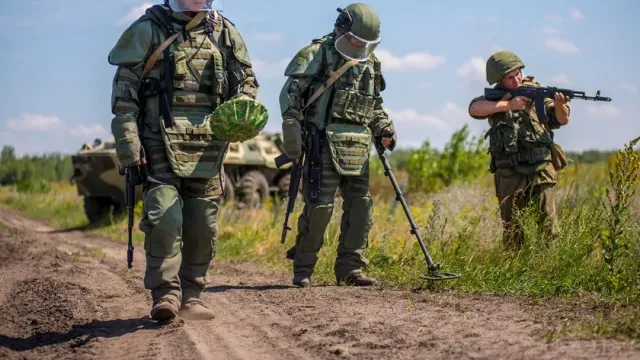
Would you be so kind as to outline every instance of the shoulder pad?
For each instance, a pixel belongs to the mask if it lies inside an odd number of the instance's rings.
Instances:
[[[110,52],[108,56],[108,60],[111,65],[122,66],[134,66],[146,60],[147,55],[151,48],[151,44],[153,33],[151,22],[145,19],[139,19],[129,26],[123,33],[114,47]]]
[[[219,14],[219,15],[223,21],[224,25],[228,30],[228,32],[232,46],[232,50],[235,57],[239,62],[247,66],[251,67],[252,65],[250,59],[248,50],[244,41],[240,33],[236,28],[234,24],[226,18]]]
[[[308,45],[301,49],[289,63],[285,71],[285,76],[313,76],[321,72],[320,71],[324,60],[324,52],[322,49],[322,42],[318,42],[314,41],[313,43]]]

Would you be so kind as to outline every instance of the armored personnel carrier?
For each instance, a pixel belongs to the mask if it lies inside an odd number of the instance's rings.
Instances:
[[[247,141],[230,143],[223,164],[225,176],[225,194],[221,203],[243,209],[260,209],[269,198],[282,199],[286,197],[289,184],[289,172],[290,164],[280,169],[276,167],[274,159],[282,153],[282,139],[280,134],[272,133],[262,133]],[[103,142],[96,138],[93,144],[84,144],[79,152],[71,157],[74,170],[72,180],[76,185],[78,194],[83,196],[85,213],[90,222],[94,223],[109,213],[117,214],[125,211],[124,200],[125,178],[119,174],[114,139]],[[142,186],[137,186],[136,191],[136,200],[142,199]]]

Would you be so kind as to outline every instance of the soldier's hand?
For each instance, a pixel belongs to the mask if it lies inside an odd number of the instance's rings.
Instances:
[[[146,159],[142,157],[140,163],[133,164],[125,167],[127,173],[131,176],[133,184],[140,185],[146,182],[147,178],[146,163]],[[121,171],[122,174],[125,171]]]
[[[554,106],[557,108],[567,104],[568,100],[568,98],[564,96],[564,94],[557,92],[554,95]]]
[[[393,142],[393,136],[394,134],[392,130],[387,128],[388,129],[383,130],[381,135],[381,139],[380,139],[382,144],[385,149],[389,149],[392,146]]]
[[[509,101],[509,110],[514,111],[524,110],[529,103],[530,99],[526,97],[522,96],[516,96]]]

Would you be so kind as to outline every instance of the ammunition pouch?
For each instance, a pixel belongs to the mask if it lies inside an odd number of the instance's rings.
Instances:
[[[326,135],[329,141],[331,156],[335,170],[342,176],[357,176],[361,175],[368,160],[371,147],[372,134],[370,128],[359,125],[352,124],[332,123],[326,129]]]
[[[375,102],[375,97],[371,95],[361,93],[356,91],[342,90],[336,90],[333,96],[333,101],[331,107],[331,117],[335,119],[345,120],[360,125],[366,126],[372,121]]]

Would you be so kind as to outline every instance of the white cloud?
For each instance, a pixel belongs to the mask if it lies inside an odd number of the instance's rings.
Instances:
[[[427,138],[431,146],[441,149],[450,139],[451,135],[465,124],[469,124],[471,132],[475,135],[482,136],[486,131],[486,126],[485,122],[472,121],[468,114],[468,110],[451,101],[447,101],[432,112],[421,112],[413,108],[395,109],[384,108],[394,122],[398,133],[399,139],[398,145],[403,148],[420,147]]]
[[[269,78],[273,77],[284,76],[284,72],[291,59],[290,58],[286,58],[274,63],[268,63],[259,59],[252,60],[252,65],[258,79],[263,78]]]
[[[145,13],[146,10],[154,5],[154,3],[146,2],[138,6],[132,8],[123,18],[118,21],[117,25],[121,25],[130,23],[136,20]]]
[[[573,20],[582,20],[586,18],[584,14],[579,9],[575,8],[571,8],[570,11],[571,16]]]
[[[589,105],[587,108],[587,114],[594,117],[617,118],[621,116],[622,112],[621,109],[611,105]]]
[[[560,23],[564,21],[563,17],[561,15],[555,14],[551,14],[553,15],[549,15],[545,16],[545,19],[550,22],[556,23]]]
[[[635,85],[627,84],[623,84],[623,87],[630,92],[636,94],[639,92],[637,87],[633,86]]]
[[[559,30],[550,26],[545,26],[540,29],[540,31],[543,33],[548,35],[552,35],[559,34],[560,32]]]
[[[496,52],[500,51],[505,50],[505,48],[499,45],[493,44],[489,46],[491,47],[490,48],[491,52]]]
[[[419,113],[414,109],[410,108],[396,111],[385,107],[385,110],[388,114],[391,119],[398,123],[412,123],[415,125],[432,125],[440,127],[446,127],[446,122],[442,119],[436,116],[429,114],[423,114]]]
[[[283,34],[281,33],[256,33],[255,36],[258,40],[266,42],[277,42],[283,39]]]
[[[567,75],[563,73],[559,73],[561,74],[554,75],[550,77],[551,81],[554,85],[558,85],[565,86],[569,85],[569,79]]]
[[[43,132],[58,128],[62,126],[62,121],[56,116],[48,116],[30,113],[23,113],[20,119],[7,119],[6,124],[9,129],[28,132]]]
[[[457,70],[457,74],[464,79],[470,81],[485,81],[486,77],[486,62],[483,58],[479,57],[472,57],[460,67]]]
[[[566,54],[573,54],[581,52],[574,44],[566,40],[555,38],[551,38],[546,41],[545,44],[546,47]]]
[[[443,105],[441,109],[437,114],[421,113],[412,108],[397,110],[393,110],[385,107],[385,110],[394,121],[400,123],[410,123],[414,125],[431,125],[443,128],[453,128],[460,122],[469,117],[467,110],[459,106],[452,101],[448,101]]]
[[[436,68],[443,64],[446,59],[442,56],[436,56],[423,52],[417,52],[409,53],[404,56],[400,57],[393,54],[388,50],[384,49],[378,49],[375,53],[378,58],[383,64],[383,71],[388,70],[408,70],[415,69],[424,70]]]
[[[107,134],[107,130],[99,124],[93,124],[87,125],[79,124],[75,126],[68,129],[70,135],[80,137],[90,137]]]

